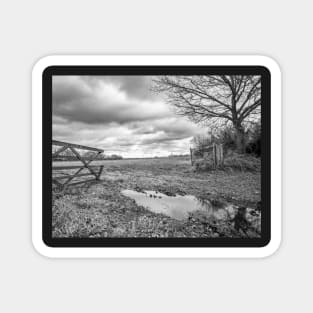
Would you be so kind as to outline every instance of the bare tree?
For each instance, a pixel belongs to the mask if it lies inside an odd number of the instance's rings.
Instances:
[[[247,122],[254,120],[260,116],[261,102],[261,76],[252,76],[234,75],[230,76],[224,75],[199,75],[197,76],[160,76],[155,78],[153,82],[153,90],[159,92],[164,92],[167,100],[174,107],[177,114],[187,117],[196,123],[204,122],[212,127],[218,125],[231,123],[235,130],[236,134],[236,147],[238,152],[243,153],[245,148],[245,132],[244,127]]]

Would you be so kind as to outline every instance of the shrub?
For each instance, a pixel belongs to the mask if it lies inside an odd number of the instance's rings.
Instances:
[[[249,128],[248,132],[248,142],[246,148],[246,153],[251,154],[253,154],[259,157],[261,156],[261,124],[259,123],[257,123],[255,124]]]
[[[193,143],[195,150],[195,156],[202,156],[204,151],[206,147],[211,145],[214,143],[219,144],[223,144],[224,150],[226,152],[229,150],[236,150],[236,134],[233,126],[229,125],[214,131],[214,133],[200,136],[193,137]],[[245,151],[249,154],[253,154],[260,157],[261,153],[261,126],[260,122],[257,122],[251,125],[250,125],[245,128],[245,141],[246,147]]]
[[[235,150],[236,146],[235,138],[235,133],[233,127],[227,126],[219,132],[219,134],[216,139],[215,142],[221,144],[223,144],[224,149],[227,150]]]
[[[245,155],[239,154],[235,152],[232,152],[228,153],[224,160],[224,168],[227,169],[232,169],[242,171],[260,171],[261,167],[261,160],[251,155]]]
[[[251,142],[247,144],[246,149],[246,153],[249,154],[253,154],[260,158],[261,154],[261,139],[257,139],[256,141]]]
[[[261,167],[261,160],[252,155],[244,154],[246,155],[239,154],[230,150],[225,157],[224,161],[224,165],[222,169],[226,170],[249,171],[253,172],[256,171],[260,171]],[[202,172],[215,170],[214,164],[212,159],[199,159],[195,161],[194,166],[195,171]]]

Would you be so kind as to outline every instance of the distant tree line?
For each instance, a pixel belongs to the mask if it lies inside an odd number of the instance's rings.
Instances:
[[[171,154],[167,157],[171,158],[175,158],[188,157],[191,155],[187,154],[172,154],[174,153]]]

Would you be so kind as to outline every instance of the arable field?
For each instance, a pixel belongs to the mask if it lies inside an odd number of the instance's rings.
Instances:
[[[93,162],[94,165],[104,165],[101,181],[69,188],[62,194],[53,194],[53,236],[58,237],[229,237],[259,237],[260,225],[240,224],[240,220],[232,218],[220,221],[208,216],[205,211],[196,211],[189,214],[188,218],[180,220],[171,217],[165,214],[152,212],[143,206],[137,204],[135,200],[123,194],[123,190],[132,190],[140,192],[151,191],[169,196],[181,196],[188,195],[196,197],[200,201],[208,201],[218,208],[229,204],[237,208],[248,208],[260,217],[260,202],[261,198],[260,189],[260,172],[256,171],[248,172],[224,170],[205,172],[195,172],[191,166],[189,158],[174,158],[131,159],[100,161]],[[72,165],[79,164],[78,162],[57,162],[57,165]]]

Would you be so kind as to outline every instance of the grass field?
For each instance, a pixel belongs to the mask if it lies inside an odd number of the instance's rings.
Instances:
[[[71,188],[62,195],[55,195],[53,199],[53,236],[60,237],[197,237],[201,236],[208,237],[227,236],[238,237],[248,235],[234,229],[231,223],[213,223],[206,221],[202,214],[194,214],[185,221],[179,221],[164,215],[151,212],[135,203],[135,201],[121,194],[123,189],[140,190],[152,190],[171,195],[193,195],[199,198],[231,203],[236,205],[252,208],[258,208],[261,199],[260,188],[260,171],[223,171],[195,172],[191,166],[189,158],[156,158],[154,159],[132,159],[97,161],[92,164],[104,166],[100,182]],[[57,164],[76,165],[80,162],[57,162]],[[247,236],[259,236],[252,232]]]

